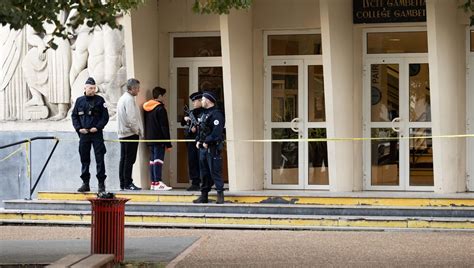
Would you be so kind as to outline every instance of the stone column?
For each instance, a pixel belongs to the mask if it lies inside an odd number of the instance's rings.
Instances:
[[[254,117],[253,88],[252,33],[252,9],[244,11],[237,11],[233,10],[229,15],[220,15],[220,22],[223,71],[226,120],[226,129],[227,139],[232,141],[227,143],[229,185],[230,191],[254,190],[254,163],[253,144],[248,142],[241,142],[235,140],[249,139],[253,138]]]
[[[432,124],[432,135],[464,134],[466,130],[465,124],[466,112],[466,48],[465,44],[466,26],[459,19],[460,11],[457,0],[426,0],[427,18],[431,100]],[[466,139],[433,139],[434,179],[435,193],[447,193],[464,192],[466,188]]]
[[[353,65],[353,47],[352,0],[320,0],[320,7],[322,42],[322,48],[326,109],[327,133],[328,138],[339,137],[354,137],[354,120],[353,116],[354,112]],[[339,192],[354,190],[354,180],[357,179],[361,180],[361,174],[354,174],[354,144],[351,142],[342,142],[328,142],[329,179],[330,191]]]
[[[141,89],[136,99],[137,105],[141,106],[152,95],[147,92],[158,85],[159,70],[158,57],[158,8],[155,1],[147,1],[136,10],[131,11],[131,14],[124,17],[124,29],[126,58],[127,78],[135,78],[139,80],[141,85]],[[141,142],[139,149],[137,158],[132,175],[134,179],[134,183],[146,188],[150,185],[148,162],[148,151],[145,144]],[[169,178],[169,176],[164,176],[164,178]],[[168,184],[169,180],[164,182]],[[142,123],[143,121],[143,113],[142,115]]]

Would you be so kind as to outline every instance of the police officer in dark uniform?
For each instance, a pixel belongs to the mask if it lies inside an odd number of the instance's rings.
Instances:
[[[91,144],[94,148],[96,163],[98,186],[99,192],[105,192],[105,178],[106,180],[104,157],[106,150],[103,137],[103,129],[108,122],[109,116],[105,100],[100,96],[96,95],[96,87],[94,78],[90,77],[86,81],[84,89],[85,91],[84,96],[77,98],[72,114],[72,119],[73,125],[80,138],[79,145],[79,150],[82,167],[81,172],[81,178],[83,182],[82,186],[77,190],[80,192],[86,192],[91,190],[89,184],[90,178],[89,168],[90,164],[90,156]]]
[[[217,102],[216,96],[213,92],[207,91],[203,93],[202,100],[202,106],[206,109],[200,120],[198,137],[196,139],[196,147],[200,150],[199,154],[200,160],[200,172],[202,181],[201,196],[192,202],[197,203],[208,203],[208,193],[214,183],[217,191],[217,204],[224,204],[224,184],[222,176],[222,158],[221,154],[223,147],[223,134],[225,123],[225,119],[222,111],[215,106],[216,100]]]
[[[190,96],[193,106],[193,110],[185,111],[187,113],[181,122],[181,126],[185,126],[185,138],[195,140],[197,135],[198,127],[198,121],[204,112],[204,108],[202,108],[201,100],[202,96],[202,92],[193,92]],[[189,177],[191,181],[191,186],[187,188],[187,191],[199,191],[201,182],[200,176],[199,159],[199,149],[196,148],[196,144],[192,142],[187,143],[188,165]]]

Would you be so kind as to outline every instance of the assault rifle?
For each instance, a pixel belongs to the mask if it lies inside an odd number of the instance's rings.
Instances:
[[[184,105],[184,111],[185,115],[191,119],[189,123],[187,121],[186,124],[189,129],[189,132],[191,132],[191,130],[193,127],[197,127],[199,124],[198,120],[196,118],[192,112],[187,105]]]

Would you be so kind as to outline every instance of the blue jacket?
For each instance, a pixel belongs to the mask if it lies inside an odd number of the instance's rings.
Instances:
[[[86,129],[97,128],[100,133],[108,122],[109,118],[107,107],[105,101],[102,97],[97,95],[91,96],[85,96],[85,95],[78,98],[77,99],[71,116],[73,125],[77,133],[79,133],[79,129]]]

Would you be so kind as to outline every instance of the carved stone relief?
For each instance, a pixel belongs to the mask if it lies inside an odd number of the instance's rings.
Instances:
[[[0,120],[20,120],[24,118],[24,106],[29,97],[28,89],[23,74],[21,66],[21,62],[26,54],[27,50],[26,38],[26,34],[24,30],[10,30],[9,27],[0,26]]]
[[[96,80],[99,95],[104,97],[108,105],[110,114],[115,114],[117,101],[126,87],[125,53],[123,31],[114,30],[107,26],[91,30],[86,24],[77,29],[71,41],[55,38],[54,42],[59,46],[56,50],[50,49],[45,50],[46,45],[52,37],[53,26],[45,23],[46,34],[42,36],[35,32],[31,27],[18,31],[12,30],[7,26],[0,26],[0,120],[55,120],[68,119],[68,111],[73,105],[75,99],[83,94],[84,83],[90,75]],[[61,21],[65,22],[67,18],[61,13]]]

